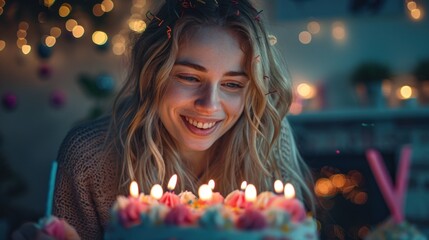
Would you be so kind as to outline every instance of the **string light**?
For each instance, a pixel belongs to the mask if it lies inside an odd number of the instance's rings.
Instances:
[[[23,54],[28,55],[26,54],[30,53],[31,49],[31,46],[26,44],[22,46],[21,51],[22,49]]]
[[[74,27],[78,25],[77,21],[73,19],[68,19],[70,20],[67,20],[65,24],[66,28],[69,32],[72,32]]]
[[[63,4],[62,4],[58,11],[59,11],[59,16],[63,17],[67,17],[71,12],[72,8],[70,4],[65,3]]]
[[[107,13],[108,12],[112,11],[114,7],[114,3],[110,0],[103,0],[102,4],[101,2],[101,7],[102,11]]]
[[[92,35],[92,40],[95,44],[99,45],[103,45],[107,42],[108,38],[107,34],[105,32],[101,31],[95,31]]]
[[[58,38],[61,34],[61,29],[58,27],[52,27],[50,30],[50,35],[56,38]]]
[[[98,3],[94,5],[92,11],[94,16],[99,17],[101,16],[105,13],[102,9],[102,8],[101,4]]]
[[[52,36],[47,36],[45,39],[45,45],[49,47],[53,47],[56,43],[56,38]]]
[[[78,25],[74,27],[72,31],[73,36],[76,38],[80,38],[84,35],[85,29],[82,27],[84,26]]]

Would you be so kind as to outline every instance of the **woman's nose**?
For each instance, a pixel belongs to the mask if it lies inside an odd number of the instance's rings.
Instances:
[[[220,101],[219,90],[217,86],[215,85],[208,85],[203,88],[195,102],[195,108],[200,112],[208,114],[214,113],[220,109]]]

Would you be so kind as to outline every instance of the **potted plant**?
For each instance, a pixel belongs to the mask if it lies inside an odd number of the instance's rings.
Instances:
[[[418,100],[421,105],[429,105],[429,57],[428,59],[424,59],[419,61],[414,69],[413,74],[414,75],[417,82]]]
[[[354,86],[355,86],[360,99],[363,105],[369,106],[376,107],[380,108],[385,106],[385,97],[383,91],[383,81],[387,81],[392,76],[390,68],[386,65],[382,63],[374,61],[365,61],[356,67],[352,74],[351,78]]]

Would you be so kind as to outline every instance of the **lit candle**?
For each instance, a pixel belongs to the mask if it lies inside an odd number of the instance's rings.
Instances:
[[[295,191],[293,185],[290,183],[286,183],[284,187],[284,195],[286,199],[293,199],[295,196]]]
[[[157,200],[161,199],[161,198],[163,195],[163,191],[162,187],[158,184],[155,184],[151,189],[150,193],[151,197],[152,197]]]
[[[177,176],[175,173],[170,179],[167,186],[168,190],[172,192],[172,190],[173,192],[176,185],[177,181]]]
[[[167,186],[168,190],[162,196],[160,200],[159,198],[159,202],[169,207],[174,207],[179,204],[180,204],[180,198],[174,193],[174,189],[176,185],[177,181],[177,176],[175,173],[170,179]]]
[[[256,200],[257,194],[256,188],[253,184],[249,184],[249,186],[248,184],[245,190],[245,198],[246,202],[252,203],[253,202]]]
[[[283,185],[282,181],[278,180],[277,179],[274,183],[274,189],[276,194],[281,194],[283,190]]]
[[[130,185],[130,193],[131,197],[136,198],[140,197],[139,196],[139,190],[138,185],[136,181],[132,181]]]
[[[215,187],[215,183],[213,179],[209,180],[208,184],[213,191]]]
[[[247,186],[247,182],[245,181],[243,181],[241,185],[241,190],[244,191],[245,190]]]
[[[210,201],[212,199],[213,195],[212,189],[209,185],[205,184],[204,184],[199,187],[198,193],[200,200],[205,201]]]

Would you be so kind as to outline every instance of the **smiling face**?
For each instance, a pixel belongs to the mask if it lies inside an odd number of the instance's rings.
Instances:
[[[206,151],[226,132],[235,124],[243,112],[245,95],[248,85],[248,78],[244,70],[244,64],[245,56],[240,46],[239,37],[229,31],[219,27],[210,27],[208,28],[199,28],[188,38],[180,44],[179,51],[174,65],[170,74],[165,94],[162,98],[159,109],[160,119],[179,147],[181,155],[189,156],[193,153]]]

